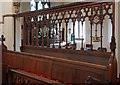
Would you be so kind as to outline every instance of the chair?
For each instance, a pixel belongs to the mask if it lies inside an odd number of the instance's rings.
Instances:
[[[93,50],[93,45],[91,44],[86,44],[86,48],[87,50],[91,50],[91,47]]]
[[[97,51],[106,52],[107,52],[107,48],[104,48],[98,47]]]
[[[76,42],[75,44],[71,44],[70,42],[68,43],[62,47],[66,47],[67,45],[67,49],[76,49]]]

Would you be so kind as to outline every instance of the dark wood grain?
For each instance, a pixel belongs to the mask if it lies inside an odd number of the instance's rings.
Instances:
[[[104,81],[109,81],[113,83],[116,83],[117,79],[117,62],[115,56],[116,43],[115,40],[115,10],[115,3],[111,2],[97,2],[85,3],[81,3],[77,2],[79,3],[75,3],[68,5],[55,7],[31,12],[27,12],[14,15],[11,16],[14,17],[14,20],[20,17],[24,18],[23,19],[23,43],[21,47],[21,52],[17,52],[5,50],[4,49],[2,53],[3,67],[4,65],[3,71],[5,71],[6,72],[2,75],[5,77],[7,71],[8,73],[8,69],[12,68],[16,69],[16,68],[20,70],[21,69],[26,71],[26,72],[22,79],[26,79],[25,75],[27,75],[28,72],[30,76],[33,75],[29,73],[34,73],[40,76],[42,75],[42,76],[50,78],[53,80],[56,80],[66,84],[75,84],[79,83],[80,84],[85,83],[86,79],[89,75],[90,76],[97,79],[102,83],[106,82]],[[84,22],[87,17],[90,22],[90,26],[91,32],[90,30],[91,35],[90,44],[92,45],[93,40],[92,39],[92,31],[95,17],[98,17],[99,22],[101,31],[100,34],[101,41],[100,42],[100,47],[102,50],[102,45],[104,41],[102,39],[103,35],[102,31],[103,27],[103,21],[106,16],[108,16],[111,21],[112,27],[112,36],[110,46],[111,52],[100,52],[94,51],[93,50],[92,46],[91,49],[92,51],[83,51],[81,50],[79,51],[71,49],[61,49],[61,42],[60,38],[62,37],[59,33],[58,35],[59,39],[58,41],[59,45],[59,49],[55,49],[54,42],[54,34],[52,34],[52,38],[48,37],[50,36],[47,30],[47,34],[42,31],[45,31],[47,27],[50,31],[51,26],[54,26],[58,24],[58,27],[52,29],[55,29],[60,31],[62,21],[65,20],[66,25],[66,29],[68,28],[67,24],[69,20],[71,20],[73,24],[73,33],[75,36],[75,30],[74,32],[75,26],[75,21],[79,21]],[[38,38],[38,33],[33,33],[39,31],[39,28],[42,32],[41,36],[39,39],[34,39],[35,37]],[[37,77],[34,76],[32,79],[33,82],[37,82],[33,80]],[[15,82],[19,82],[19,78],[18,76]],[[69,17],[65,17],[66,13],[68,13]],[[50,48],[50,44],[53,44],[53,48]],[[11,74],[15,76],[19,73],[17,71],[17,74]],[[109,10],[113,10],[111,14]],[[35,18],[39,17],[39,21]],[[82,10],[84,11],[84,15],[80,13],[83,13]],[[74,47],[75,45],[75,40],[73,40],[74,42]],[[49,15],[49,18],[47,18],[47,15]],[[66,44],[68,42],[66,38]],[[104,10],[105,13],[101,12]],[[6,15],[5,17],[6,17],[10,15]],[[12,81],[12,77],[11,80],[9,81]],[[31,20],[34,19],[34,21]],[[36,34],[35,36],[33,35]]]
[[[109,66],[109,61],[111,57],[111,55],[105,54],[108,56],[95,56],[97,58],[95,59],[94,57],[91,57],[91,62],[88,62],[89,60],[82,61],[82,59],[78,60],[74,59],[75,56],[79,54],[70,55],[74,57],[70,59],[69,57],[66,58],[64,54],[64,57],[60,57],[56,55],[52,56],[44,55],[43,54],[41,55],[20,52],[9,51],[5,51],[3,54],[8,57],[4,57],[3,61],[4,61],[3,63],[7,65],[8,68],[9,66],[9,64],[12,65],[11,68],[15,68],[24,70],[31,73],[31,72],[36,74],[39,75],[46,76],[47,78],[51,78],[51,79],[59,81],[63,83],[85,83],[86,78],[89,76],[90,76],[94,77],[98,79],[102,82],[104,82],[108,80],[111,81],[113,81],[111,77],[117,78],[113,75],[117,73],[112,73],[111,75],[111,72],[116,72],[115,69],[111,69],[114,67]],[[99,57],[104,60],[104,57],[106,60],[104,61],[105,64],[101,64],[104,62],[102,62],[96,63],[94,62],[99,60]],[[80,56],[79,57],[85,56],[83,52]],[[112,66],[114,66],[116,65],[113,61],[112,64],[111,62]],[[90,56],[86,56],[86,58],[90,58]],[[86,52],[85,55],[87,55]],[[95,55],[91,55],[92,56],[93,56]],[[10,62],[12,63],[8,63],[9,62]],[[10,58],[12,59],[9,59]],[[14,62],[11,62],[12,61]]]

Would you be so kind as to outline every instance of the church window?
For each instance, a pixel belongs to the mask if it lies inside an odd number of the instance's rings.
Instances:
[[[40,9],[49,8],[50,6],[50,1],[48,0],[31,0],[30,3],[31,11],[40,10]]]

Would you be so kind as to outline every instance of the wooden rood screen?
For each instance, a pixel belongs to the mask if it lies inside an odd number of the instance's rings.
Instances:
[[[86,44],[89,44],[91,50],[97,50],[94,47],[98,46],[99,50],[101,51],[104,47],[106,48],[107,47],[105,43],[106,42],[108,42],[107,44],[109,44],[109,41],[107,41],[109,36],[110,37],[114,38],[114,4],[113,2],[109,2],[93,3],[94,2],[84,3],[79,2],[77,3],[73,3],[68,5],[53,7],[52,8],[35,11],[23,13],[17,14],[19,15],[15,15],[15,19],[21,17],[22,21],[23,33],[23,46],[30,46],[58,48],[69,48],[76,49],[76,48],[84,50],[85,47],[89,45]],[[110,34],[107,32],[111,30],[110,29],[112,30],[112,33]],[[95,44],[98,43],[96,46],[93,44]],[[109,46],[108,49],[110,48]],[[106,21],[107,19],[107,23]]]
[[[47,84],[56,83],[61,84],[60,82],[64,83],[65,84],[70,84],[86,83],[87,81],[88,85],[92,80],[93,85],[96,82],[100,83],[104,83],[107,81],[109,81],[113,83],[116,83],[117,77],[117,62],[115,56],[115,49],[116,47],[114,29],[115,31],[114,20],[114,3],[110,2],[105,2],[95,3],[92,2],[88,3],[75,3],[63,6],[54,7],[52,8],[46,9],[30,12],[22,13],[15,15],[14,14],[14,19],[21,18],[22,22],[23,32],[23,41],[21,49],[22,52],[16,52],[5,50],[3,50],[3,63],[3,67],[12,68],[8,74],[10,83],[14,83],[18,82],[22,83],[26,81],[26,80],[31,82]],[[106,49],[102,49],[105,47],[105,44],[109,45],[108,41],[106,41],[108,37],[111,37],[111,41],[110,46],[111,52],[99,52],[97,51],[106,51]],[[95,51],[82,51],[86,49],[85,48],[84,46],[86,43],[86,47],[90,47],[90,50],[95,50]],[[108,27],[110,29],[111,27],[112,31],[112,32],[111,36],[106,36],[109,35],[108,31]],[[99,44],[98,49],[96,52],[95,45]],[[78,48],[78,47],[83,50],[71,50],[69,49],[74,49]],[[17,27],[18,22],[17,24],[15,21],[15,27]],[[31,84],[28,81],[27,84]],[[12,76],[13,80],[10,79]],[[77,45],[80,43],[82,45]],[[61,49],[62,48],[67,48],[65,49]],[[37,77],[35,76],[37,73]],[[17,68],[17,70],[14,69]]]

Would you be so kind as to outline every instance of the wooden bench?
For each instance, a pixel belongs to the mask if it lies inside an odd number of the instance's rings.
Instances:
[[[48,51],[43,50],[39,50],[41,51],[44,53],[46,53],[46,55],[44,54],[34,54],[23,52],[19,52],[9,51],[7,50],[3,52],[3,65],[4,63],[7,67],[8,68],[21,69],[37,74],[42,74],[42,75],[50,77],[52,80],[56,80],[60,81],[60,82],[65,84],[66,83],[72,84],[81,83],[85,83],[86,80],[88,76],[90,76],[98,79],[102,82],[108,81],[115,82],[117,77],[114,75],[116,74],[115,71],[117,69],[112,69],[116,67],[116,63],[111,60],[112,59],[110,53],[98,52],[92,52],[88,51],[84,52],[78,51],[73,51],[76,53],[72,53],[71,54],[71,50],[69,50],[70,53],[60,52],[56,53],[58,54],[56,55],[55,56],[56,52],[51,53],[51,55],[48,55],[50,51],[49,51],[46,49]],[[46,51],[44,52],[42,51]]]

